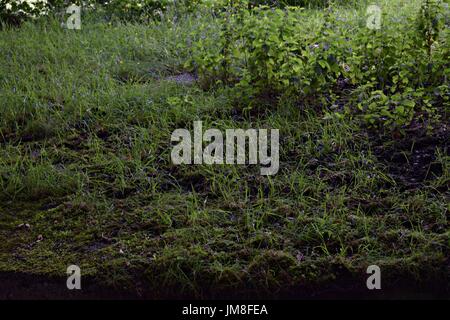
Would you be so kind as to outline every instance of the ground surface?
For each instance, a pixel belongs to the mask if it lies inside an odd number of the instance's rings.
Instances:
[[[0,289],[1,297],[28,297],[40,287],[44,296],[64,295],[66,268],[72,264],[80,265],[89,297],[201,297],[222,296],[281,297],[295,291],[299,297],[327,296],[326,292],[352,296],[364,296],[367,265],[376,264],[382,268],[383,286],[389,294],[405,297],[407,292],[433,297],[448,297],[450,238],[448,128],[444,122],[429,134],[419,126],[405,136],[393,137],[388,133],[363,129],[355,123],[339,120],[326,120],[316,111],[297,105],[272,106],[258,105],[250,112],[237,108],[227,96],[227,90],[203,91],[197,86],[195,76],[182,74],[187,53],[177,47],[197,22],[190,20],[178,24],[116,25],[86,21],[80,31],[63,30],[57,22],[26,24],[19,29],[0,31],[0,277],[8,290]],[[176,128],[191,128],[194,120],[202,120],[205,127],[226,128],[280,128],[280,172],[272,177],[259,176],[259,166],[174,166],[170,160],[170,135]]]

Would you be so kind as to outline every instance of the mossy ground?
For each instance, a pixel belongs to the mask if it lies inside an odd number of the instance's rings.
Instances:
[[[100,284],[154,297],[175,296],[216,296],[220,294],[274,296],[298,288],[322,288],[341,282],[359,287],[365,287],[367,265],[375,264],[381,266],[385,288],[394,288],[399,281],[422,284],[439,283],[439,291],[448,290],[450,242],[448,187],[449,180],[448,131],[444,122],[430,134],[419,129],[402,137],[366,130],[349,120],[326,120],[314,106],[261,102],[249,112],[234,105],[227,89],[203,91],[196,85],[182,85],[163,79],[182,72],[188,53],[180,48],[197,22],[194,16],[173,23],[155,22],[148,24],[110,24],[86,17],[80,31],[62,29],[56,20],[47,19],[0,32],[0,272],[65,278],[67,265],[78,264],[86,278]],[[259,176],[259,166],[174,166],[170,160],[170,135],[176,128],[191,128],[194,120],[202,120],[204,127],[227,128],[280,128],[280,172],[272,177]]]

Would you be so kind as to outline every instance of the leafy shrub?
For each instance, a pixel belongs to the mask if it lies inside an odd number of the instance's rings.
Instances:
[[[108,13],[123,20],[136,20],[149,19],[153,17],[157,14],[165,10],[170,0],[113,0],[105,7]]]
[[[174,8],[177,14],[182,14],[195,11],[198,6],[204,1],[202,0],[176,0],[178,1],[170,0],[112,0],[103,6],[108,15],[112,17],[127,21],[147,21],[151,19],[158,18],[170,7]]]
[[[443,26],[444,22],[442,14],[443,14],[443,8],[441,5],[441,1],[437,0],[424,0],[421,7],[417,20],[418,30],[421,35],[421,38],[425,47],[427,48],[428,55],[431,56],[432,52],[433,44],[438,41],[439,35]]]
[[[331,11],[326,13],[324,17],[325,22],[322,27],[313,26],[308,30],[302,30],[302,9],[295,9],[285,10],[277,8],[257,7],[250,11],[238,6],[221,14],[222,23],[219,31],[213,38],[201,37],[199,41],[194,44],[192,58],[189,65],[198,71],[201,80],[206,88],[218,83],[235,84],[248,95],[253,96],[272,94],[296,95],[304,98],[308,95],[330,90],[343,71],[345,52],[349,50],[349,44],[332,31],[333,18]]]
[[[449,31],[443,29],[445,18],[441,1],[425,0],[416,18],[404,19],[391,14],[390,21],[378,30],[370,30],[364,27],[358,27],[352,17],[341,16],[332,4],[322,12],[321,20],[307,19],[310,12],[297,8],[272,8],[261,6],[249,9],[245,1],[228,1],[227,8],[220,13],[215,32],[208,32],[209,25],[200,30],[196,37],[189,66],[197,71],[200,81],[206,89],[223,84],[237,87],[238,101],[246,103],[255,97],[286,95],[302,102],[309,101],[316,105],[334,105],[346,100],[344,108],[350,116],[357,112],[369,126],[386,126],[393,129],[402,127],[414,121],[435,121],[449,104]]]
[[[429,121],[437,120],[445,111],[445,106],[449,100],[449,89],[448,76],[449,72],[448,43],[445,39],[449,36],[441,38],[443,19],[440,1],[426,0],[423,4],[417,18],[405,24],[400,31],[397,23],[392,30],[387,26],[379,30],[374,30],[367,34],[359,33],[355,39],[359,46],[353,60],[354,77],[359,85],[358,89],[353,93],[357,98],[357,105],[367,123],[372,126],[387,126],[393,128],[399,128],[409,124],[413,121]]]
[[[295,6],[299,7],[318,8],[325,8],[332,4],[332,3],[336,2],[341,5],[351,3],[355,1],[349,0],[342,0],[338,1],[326,0],[245,0],[252,6],[260,6],[265,5],[273,7],[278,7]]]
[[[102,14],[106,14],[107,18],[112,19],[118,19],[124,21],[145,21],[159,17],[170,6],[176,5],[177,12],[193,12],[204,0],[179,0],[177,1],[169,0],[77,0],[0,0],[0,21],[4,23],[17,25],[24,20],[28,18],[46,14],[53,10],[61,11],[66,8],[71,4],[81,5],[83,9],[87,8],[92,9],[101,9]]]

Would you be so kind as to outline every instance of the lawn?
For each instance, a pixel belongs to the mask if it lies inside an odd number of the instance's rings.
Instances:
[[[0,274],[2,278],[42,279],[65,287],[67,266],[74,264],[81,268],[84,285],[131,297],[321,297],[330,292],[345,296],[371,295],[366,288],[367,266],[378,265],[382,272],[383,295],[418,294],[449,297],[450,253],[448,96],[440,105],[440,117],[431,125],[420,122],[402,126],[400,130],[366,125],[358,116],[338,116],[320,99],[293,99],[271,93],[247,102],[236,93],[247,94],[245,90],[224,81],[205,86],[205,71],[192,66],[197,54],[194,44],[201,29],[203,39],[214,39],[221,27],[219,20],[206,9],[177,16],[169,12],[162,19],[128,23],[106,20],[94,13],[83,14],[81,30],[63,29],[59,17],[48,17],[0,30]],[[280,167],[277,175],[263,176],[256,165],[174,165],[171,160],[171,133],[178,128],[193,130],[193,121],[203,121],[203,128],[253,128],[280,129]],[[385,2],[389,18],[407,19],[416,15],[421,1],[395,1]],[[349,37],[363,26],[365,8],[337,7],[337,13],[350,19],[344,23]],[[306,9],[300,12],[304,32],[322,23],[324,9]],[[401,37],[403,23],[388,26]],[[442,37],[448,40],[449,29],[447,24]],[[336,105],[346,105],[345,99]]]

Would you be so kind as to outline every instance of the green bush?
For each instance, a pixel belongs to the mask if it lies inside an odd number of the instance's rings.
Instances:
[[[76,4],[81,6],[84,11],[87,7],[91,10],[101,9],[102,14],[111,19],[118,19],[124,21],[146,21],[160,17],[163,12],[170,6],[176,5],[177,12],[192,12],[204,1],[200,0],[180,0],[176,1],[170,0],[84,0],[0,0],[0,22],[12,25],[18,25],[26,19],[39,16],[54,11],[61,12],[71,4]]]
[[[104,7],[108,13],[123,20],[134,20],[151,19],[157,14],[164,11],[166,7],[170,1],[168,0],[113,0]]]
[[[333,5],[319,13],[319,19],[308,19],[311,12],[296,8],[269,8],[265,6],[255,7],[249,10],[245,1],[228,2],[227,9],[218,14],[217,30],[210,32],[211,24],[206,25],[198,31],[188,66],[197,72],[201,83],[205,89],[224,84],[238,89],[237,101],[246,104],[254,98],[285,95],[300,103],[311,102],[315,105],[334,106],[345,101],[345,105],[341,107],[350,116],[358,113],[369,126],[386,126],[394,129],[410,124],[413,120],[430,123],[444,113],[449,104],[449,30],[444,28],[445,17],[441,0],[425,0],[415,19],[405,19],[397,17],[391,12],[390,21],[378,30],[371,30],[362,25],[358,26],[354,19],[349,23],[350,17],[341,16]],[[337,116],[343,117],[342,111]]]
[[[353,0],[339,0],[341,1],[331,0],[245,0],[252,6],[260,6],[265,5],[273,7],[281,7],[292,6],[312,8],[323,8],[327,7],[332,4],[337,4],[341,5],[348,4],[354,2]]]
[[[333,18],[331,13],[325,14],[323,27],[313,28],[307,32],[302,32],[302,14],[300,9],[268,9],[264,7],[257,7],[250,11],[237,7],[231,11],[227,11],[220,16],[223,22],[221,29],[214,38],[202,38],[194,46],[190,65],[198,71],[202,83],[207,87],[219,83],[236,84],[242,89],[251,89],[252,92],[245,92],[252,95],[279,94],[298,95],[302,97],[330,89],[333,83],[341,76],[344,64],[344,55],[349,44],[331,31]]]
[[[103,7],[107,15],[111,18],[116,18],[125,21],[148,21],[155,18],[159,19],[168,8],[172,7],[177,14],[191,13],[195,11],[198,6],[204,1],[202,0],[180,0],[176,1],[172,0],[111,0],[105,5]]]
[[[440,1],[425,0],[416,19],[404,24],[404,28],[398,31],[398,25],[394,25],[397,30],[387,27],[367,33],[359,33],[355,40],[359,46],[353,60],[353,78],[357,79],[358,88],[354,93],[357,103],[358,110],[363,113],[363,117],[370,126],[387,126],[393,128],[398,128],[409,124],[413,121],[425,121],[429,123],[438,119],[440,114],[444,114],[449,102],[449,86],[448,77],[450,73],[448,31],[442,38],[444,17]]]

